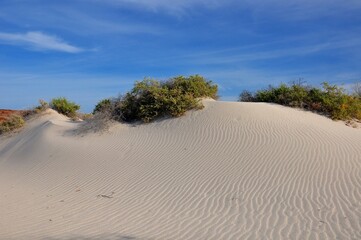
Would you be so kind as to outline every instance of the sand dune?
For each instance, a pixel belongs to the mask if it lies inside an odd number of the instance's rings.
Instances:
[[[136,126],[117,124],[105,134],[73,135],[71,131],[79,126],[53,111],[30,122],[22,132],[14,136],[0,138],[0,239],[361,239],[361,131],[312,113],[270,104],[218,102],[207,100],[205,110],[190,112],[185,117]]]

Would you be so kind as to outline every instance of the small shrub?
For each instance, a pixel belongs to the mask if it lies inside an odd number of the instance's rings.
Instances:
[[[140,82],[137,82],[131,92],[127,93],[124,97],[120,110],[123,120],[128,121],[142,120],[144,122],[150,122],[159,117],[170,116],[177,117],[183,115],[188,110],[196,108],[201,108],[199,101],[194,97],[193,92],[189,93],[185,92],[185,88],[169,82],[163,84],[155,80],[150,79],[146,79]]]
[[[49,108],[49,104],[44,100],[40,99],[39,102],[39,104],[36,108],[35,106],[35,111],[40,112],[42,112]]]
[[[157,117],[159,117],[162,112],[164,106],[164,100],[167,89],[161,87],[160,82],[150,79],[143,79],[145,80],[136,83],[133,89],[124,96],[121,108],[119,109],[122,114],[123,120],[128,121],[141,120],[147,123]]]
[[[9,116],[5,119],[6,120],[0,122],[0,134],[6,133],[22,127],[23,125],[24,127],[25,122],[22,116],[21,116],[17,114],[13,114]]]
[[[276,102],[276,99],[274,87],[270,85],[268,88],[269,89],[259,90],[255,93],[255,102]]]
[[[361,120],[361,98],[356,94],[352,95],[348,95],[344,89],[335,85],[331,85],[326,82],[322,84],[322,89],[293,83],[292,85],[281,84],[277,87],[269,86],[268,89],[257,91],[253,97],[253,101],[258,102],[271,102],[287,106],[304,108],[326,114],[333,119],[342,120],[353,118]],[[247,90],[241,94],[240,101],[242,98],[249,99],[249,96]]]
[[[137,82],[132,91],[125,96],[122,108],[123,117],[126,121],[141,120],[145,122],[149,122],[157,118],[167,116],[178,117],[182,115],[187,111],[193,109],[199,109],[203,107],[199,99],[204,97],[217,98],[218,87],[211,82],[206,80],[201,76],[196,75],[192,76],[186,77],[181,76],[173,78],[163,83],[150,79],[146,79],[140,82]]]
[[[95,107],[93,111],[93,114],[96,114],[98,112],[108,112],[110,111],[112,106],[111,99],[104,99],[100,101],[99,101]]]
[[[83,124],[73,132],[78,135],[87,134],[92,132],[95,133],[100,133],[108,130],[112,123],[113,122],[108,113],[104,112],[97,112],[93,115],[92,113],[91,117],[87,118],[83,118],[85,124]]]
[[[93,118],[94,116],[94,114],[90,113],[78,113],[77,112],[76,117],[82,120],[88,120]]]
[[[171,79],[166,82],[166,85],[171,89],[176,89],[174,88],[180,89],[183,94],[191,94],[194,98],[198,98],[209,97],[214,99],[218,99],[218,86],[212,83],[212,81],[208,81],[203,77],[199,75],[188,76],[190,77],[179,76]]]
[[[358,82],[356,83],[352,86],[354,96],[361,98],[361,82]]]
[[[111,109],[110,114],[107,112],[102,113],[109,116],[110,116],[111,119],[117,121],[123,121],[124,117],[123,116],[122,110],[124,103],[124,98],[122,95],[118,95],[120,96],[111,99]]]
[[[181,76],[173,78],[165,82],[161,82],[153,79],[145,79],[142,81],[136,82],[132,90],[128,92],[123,96],[117,98],[101,100],[94,109],[94,113],[106,116],[113,120],[129,122],[136,121],[150,122],[158,118],[167,116],[176,117],[183,115],[187,111],[193,109],[199,109],[203,107],[199,99],[205,97],[217,98],[218,87],[210,81],[205,80],[204,78],[198,75],[187,77]]]
[[[80,108],[80,106],[73,102],[68,101],[66,98],[62,97],[58,98],[56,98],[51,100],[50,105],[51,108],[57,111],[62,114],[72,118],[74,118],[76,117],[76,113]]]
[[[289,106],[298,107],[303,108],[306,104],[305,98],[306,100],[308,93],[308,87],[296,84],[292,84],[289,90],[289,99],[287,99],[288,104]]]
[[[324,93],[321,89],[317,88],[310,88],[307,95],[304,100],[305,102],[305,108],[309,108],[308,109],[321,112],[324,111],[323,106],[323,97]]]
[[[173,117],[178,117],[183,115],[187,111],[193,109],[202,109],[204,106],[201,104],[199,99],[194,98],[194,96],[190,93],[185,92],[184,94],[181,89],[175,88],[169,90],[165,99],[165,112],[172,116]]]
[[[255,99],[254,95],[249,91],[248,90],[244,90],[244,92],[243,90],[239,97],[239,101],[242,102],[253,102]]]

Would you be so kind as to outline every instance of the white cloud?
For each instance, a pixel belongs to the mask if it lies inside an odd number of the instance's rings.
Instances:
[[[269,17],[269,16],[284,20],[285,21],[293,21],[311,19],[320,18],[328,16],[340,16],[344,18],[349,12],[358,12],[361,8],[361,1],[357,0],[295,0],[291,1],[287,0],[244,0],[247,4],[249,8],[253,13],[253,16],[257,19],[261,19]]]
[[[154,61],[163,62],[163,65],[175,65],[180,62],[198,66],[224,66],[237,63],[250,63],[263,60],[266,61],[277,59],[291,58],[296,59],[299,57],[309,57],[323,52],[326,53],[331,50],[333,54],[351,50],[355,54],[359,54],[361,50],[361,36],[350,34],[346,35],[342,35],[346,40],[340,38],[322,42],[323,40],[306,44],[300,44],[298,40],[293,46],[285,47],[281,47],[283,42],[293,43],[291,39],[290,39],[258,44],[244,45],[240,47],[219,49],[206,51],[193,51],[192,53],[184,54],[181,52],[175,53],[170,56],[161,56],[156,59],[154,57],[150,59],[142,59],[137,63],[153,65]],[[309,39],[317,35],[305,36],[304,40]]]
[[[5,44],[18,45],[26,47],[30,47],[31,49],[38,50],[48,50],[65,52],[70,53],[77,53],[83,51],[83,49],[77,47],[69,44],[65,42],[61,39],[55,36],[47,35],[43,33],[39,32],[28,32],[24,34],[20,33],[8,33],[0,32],[0,43]]]
[[[11,23],[26,29],[30,26],[37,29],[49,29],[66,31],[76,35],[91,36],[97,36],[107,34],[118,34],[131,35],[140,34],[159,35],[166,31],[157,25],[151,22],[146,22],[142,21],[136,17],[131,19],[122,14],[109,14],[113,11],[114,5],[108,3],[106,4],[100,3],[97,5],[87,3],[94,0],[79,1],[74,0],[72,4],[65,4],[60,1],[52,1],[42,0],[43,4],[34,4],[30,2],[26,2],[11,1],[11,3],[1,5],[0,10],[0,21]]]
[[[168,13],[174,14],[182,14],[186,12],[184,11],[190,10],[194,7],[197,6],[209,8],[216,8],[227,4],[236,1],[234,0],[222,0],[224,1],[216,0],[171,0],[173,1],[165,0],[99,0],[101,2],[105,2],[122,6],[128,6],[136,8],[144,8],[153,11],[164,11]]]
[[[173,1],[165,0],[91,0],[103,3],[109,3],[124,7],[130,7],[157,12],[161,12],[178,15],[182,15],[191,11],[196,7],[216,9],[222,7],[229,7],[243,9],[251,12],[255,18],[260,19],[269,16],[286,17],[290,20],[293,20],[318,17],[326,15],[338,15],[341,11],[356,10],[361,8],[361,1],[357,0],[291,0],[293,1],[285,0],[171,0]]]

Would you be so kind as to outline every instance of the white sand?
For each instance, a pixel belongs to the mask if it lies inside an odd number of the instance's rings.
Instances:
[[[33,121],[20,133],[12,137],[0,138],[0,239],[182,239],[361,239],[361,131],[312,113],[274,105],[259,103],[238,103],[205,101],[206,108],[176,119],[170,119],[138,126],[131,126],[119,124],[103,135],[72,136],[69,131],[79,125],[54,112]]]

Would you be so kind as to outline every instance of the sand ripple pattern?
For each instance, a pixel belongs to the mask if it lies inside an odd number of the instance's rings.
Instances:
[[[0,141],[0,239],[197,239],[361,239],[361,131],[308,112],[267,104],[205,101],[206,108],[201,111],[190,112],[184,117],[159,121],[151,124],[132,126],[118,124],[111,132],[100,135],[72,136],[65,133],[77,125],[54,113],[33,122],[19,135]]]

